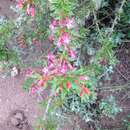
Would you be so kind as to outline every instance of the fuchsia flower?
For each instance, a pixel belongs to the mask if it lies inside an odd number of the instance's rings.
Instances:
[[[71,58],[75,58],[76,56],[76,55],[75,51],[71,50],[69,50],[69,55]]]
[[[67,27],[68,29],[72,29],[73,28],[75,23],[74,18],[70,19],[69,18],[69,17],[64,18],[66,19],[62,19],[59,21],[59,25],[63,27]]]
[[[48,54],[48,58],[47,56],[48,60],[49,69],[50,67],[51,69],[54,65],[55,57],[53,54]]]
[[[64,33],[62,37],[65,44],[69,44],[70,42],[70,37],[69,33]]]
[[[20,10],[23,6],[23,2],[25,1],[21,0],[18,0],[17,6]]]
[[[42,69],[42,72],[45,74],[47,74],[49,71],[47,67],[46,67]]]
[[[51,30],[52,31],[54,31],[55,27],[53,24],[50,24],[49,27]]]
[[[80,80],[85,80],[83,81],[87,80],[85,81],[89,80],[89,77],[85,76],[80,76],[80,78],[79,76]]]
[[[64,42],[62,37],[59,37],[57,44],[58,47],[62,47],[61,46]]]
[[[70,70],[74,70],[74,67],[70,64],[68,64],[68,66]]]
[[[54,34],[51,34],[48,38],[49,41],[52,42],[54,41]]]
[[[30,15],[31,11],[30,13],[30,5],[28,3],[26,10],[26,14],[29,15]]]
[[[64,33],[60,36],[58,40],[57,45],[59,47],[64,44],[69,44],[70,42],[70,37],[69,33],[66,32]]]
[[[67,72],[67,65],[65,61],[64,62],[61,66],[60,72],[64,74]]]
[[[69,19],[67,16],[66,21],[66,25],[68,29],[72,29],[74,26],[74,22],[75,24],[74,19],[75,18]]]
[[[62,27],[66,26],[66,20],[65,19],[61,19],[59,22],[59,25]]]
[[[31,89],[31,93],[34,94],[35,94],[39,87],[37,86],[33,86]]]
[[[31,14],[33,18],[35,15],[35,6],[33,4],[31,8]]]
[[[31,15],[33,18],[35,15],[35,6],[34,5],[30,6],[30,4],[28,4],[26,9],[26,13],[27,15]]]
[[[44,83],[43,79],[39,79],[41,80],[38,80],[37,85],[39,86],[43,86],[44,84]]]
[[[27,15],[31,15],[33,18],[35,15],[35,5],[33,4],[34,5],[27,4],[26,13]],[[24,0],[18,0],[17,7],[20,9],[22,9],[24,2]]]
[[[49,24],[49,28],[52,30],[50,31],[54,31],[55,28],[58,24],[58,20],[56,20],[54,19],[50,25]]]
[[[70,19],[67,17],[65,18],[67,19],[56,20],[54,19],[49,26],[49,29],[50,27],[51,31],[54,31],[55,27],[57,27],[59,24],[61,27],[65,27],[65,26],[69,29],[73,28],[74,24],[74,18]]]
[[[47,59],[48,57],[48,61],[54,63],[55,57],[53,54],[48,54]]]

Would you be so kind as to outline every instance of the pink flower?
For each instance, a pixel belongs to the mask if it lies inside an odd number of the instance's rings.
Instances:
[[[42,87],[44,84],[44,83],[43,79],[39,80],[38,79],[37,85]]]
[[[57,44],[58,47],[62,47],[61,46],[64,42],[62,37],[63,36],[59,37]]]
[[[63,27],[67,27],[68,29],[72,29],[73,28],[75,23],[74,18],[70,19],[67,17],[65,19],[61,19],[59,22],[59,25]]]
[[[58,20],[54,19],[52,22],[53,25],[56,26],[58,25]]]
[[[89,77],[85,76],[80,76],[80,78],[79,76],[80,80],[87,80],[85,81],[89,80]]]
[[[55,57],[53,54],[48,54],[47,59],[48,57],[48,61],[54,63]]]
[[[23,6],[23,0],[18,0],[17,6],[20,10]]]
[[[75,58],[76,56],[75,51],[71,50],[69,50],[69,53],[70,57]]]
[[[68,64],[68,66],[70,70],[74,70],[74,67],[70,64]]]
[[[49,24],[49,28],[52,30],[50,31],[54,31],[55,28],[58,24],[58,20],[56,20],[54,19],[50,25]]]
[[[72,29],[74,26],[74,18],[71,19],[67,18],[66,21],[66,25],[68,29]]]
[[[48,66],[50,70],[53,66],[54,67],[55,56],[52,54],[48,54],[48,58],[47,56],[48,60],[48,65],[50,66]]]
[[[38,86],[35,86],[31,88],[31,93],[34,94],[35,94],[38,89]]]
[[[49,71],[47,67],[46,67],[42,69],[42,72],[45,74],[47,74]]]
[[[27,15],[31,15],[33,18],[35,15],[35,6],[34,5],[30,6],[30,4],[28,4],[26,9],[26,13]]]
[[[29,15],[30,15],[31,11],[30,13],[30,5],[28,3],[26,10],[26,14]]]
[[[65,44],[69,44],[70,40],[70,36],[69,33],[64,33],[62,37]]]
[[[59,25],[63,27],[66,26],[66,20],[65,19],[61,19],[59,22]]]
[[[59,72],[60,71],[56,68],[54,68],[51,72],[54,74],[58,74]]]
[[[51,34],[48,38],[49,41],[52,42],[54,41],[54,34]]]
[[[64,44],[69,44],[70,42],[70,37],[69,33],[66,32],[64,33],[60,36],[58,40],[57,45],[59,47]]]
[[[31,8],[31,14],[33,18],[35,15],[35,6],[33,4]]]
[[[50,24],[49,27],[51,30],[52,31],[54,31],[55,27],[53,24]]]
[[[67,66],[65,62],[64,60],[64,62],[61,66],[60,72],[64,74],[67,72]]]

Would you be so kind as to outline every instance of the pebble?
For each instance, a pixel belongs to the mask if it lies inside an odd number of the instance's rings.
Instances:
[[[16,112],[15,118],[22,120],[24,119],[24,117],[23,113],[19,113],[21,112],[17,113]]]
[[[17,126],[19,124],[19,120],[15,119],[17,118],[11,117],[10,121],[13,126]]]

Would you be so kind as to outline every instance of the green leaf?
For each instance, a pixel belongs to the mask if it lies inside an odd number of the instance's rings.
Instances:
[[[72,89],[76,89],[77,87],[78,86],[74,83],[71,83],[72,87]]]
[[[27,80],[26,78],[26,80],[23,84],[23,89],[27,91],[29,91],[29,90],[34,82],[36,81],[36,78],[29,77]]]

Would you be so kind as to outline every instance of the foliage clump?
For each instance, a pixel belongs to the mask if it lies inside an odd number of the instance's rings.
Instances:
[[[45,102],[41,102],[41,104],[45,109],[45,113],[37,126],[39,130],[45,128],[48,130],[54,130],[59,127],[59,124],[52,121],[54,120],[57,122],[60,114],[60,118],[64,119],[64,114],[74,114],[79,116],[84,121],[92,126],[94,121],[95,125],[93,127],[98,128],[101,116],[113,117],[122,110],[120,108],[117,104],[114,97],[103,99],[99,96],[101,88],[100,89],[97,82],[106,76],[108,78],[111,73],[113,73],[113,69],[119,61],[116,58],[114,49],[126,39],[129,40],[129,30],[124,30],[124,25],[126,29],[129,25],[129,9],[130,4],[125,0],[120,1],[116,3],[111,0],[104,1],[104,0],[56,0],[18,0],[17,8],[21,13],[20,17],[22,17],[18,23],[16,21],[15,25],[19,32],[23,34],[26,45],[21,47],[24,49],[37,43],[38,47],[42,47],[42,43],[46,41],[52,44],[48,50],[47,55],[41,54],[42,60],[44,60],[43,66],[38,70],[40,71],[30,70],[27,79],[23,85],[24,89],[37,94],[42,100],[45,96]],[[0,28],[0,33],[3,33],[0,43],[0,48],[5,49],[6,43],[12,35],[13,25],[5,22]],[[55,115],[55,119],[51,118]],[[1,50],[1,56],[3,55]]]

